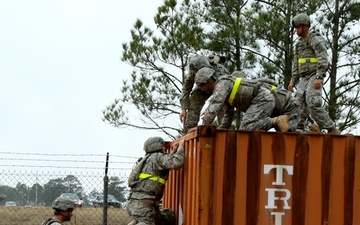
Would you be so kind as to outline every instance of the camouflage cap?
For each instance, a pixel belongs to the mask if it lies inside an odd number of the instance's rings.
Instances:
[[[198,70],[204,67],[211,67],[209,60],[207,57],[200,55],[196,55],[192,57],[191,56],[189,63],[189,68],[190,70],[194,70],[196,69]]]
[[[59,197],[55,199],[52,205],[52,208],[55,209],[66,211],[69,209],[74,209],[75,207],[75,205],[73,201],[69,199],[63,197]]]
[[[208,67],[204,67],[197,72],[195,76],[195,82],[199,87],[202,84],[206,83],[214,74],[215,72],[216,71]]]
[[[164,141],[161,137],[151,137],[147,139],[144,144],[144,148],[145,152],[149,153],[150,152],[154,152],[160,150],[162,150],[162,146],[163,147],[165,142]]]
[[[310,17],[305,13],[301,13],[297,14],[292,20],[292,24],[294,28],[295,27],[302,25],[305,25],[310,27]]]
[[[176,221],[175,214],[173,210],[169,208],[164,208],[162,209],[161,210],[161,215],[163,223],[163,224],[168,225],[176,225]]]

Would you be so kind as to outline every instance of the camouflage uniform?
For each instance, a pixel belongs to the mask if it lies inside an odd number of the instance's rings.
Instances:
[[[321,129],[326,129],[330,130],[335,129],[335,124],[331,119],[326,111],[323,107],[322,92],[322,88],[315,89],[314,82],[317,79],[323,79],[329,66],[326,42],[324,38],[319,34],[310,32],[306,38],[300,38],[295,46],[295,52],[292,73],[292,78],[290,82],[291,85],[297,85],[297,92],[295,96],[295,103],[299,110],[298,114],[302,116],[307,114],[307,110],[312,117]],[[298,23],[298,25],[306,25],[310,26],[310,21],[306,14],[298,14],[293,20],[294,26]],[[301,23],[304,19],[308,24]]]
[[[175,213],[172,209],[168,208],[164,208],[160,209],[160,214],[161,214],[158,221],[156,221],[155,225],[176,225],[176,220]],[[145,225],[147,224],[140,222],[142,223],[136,223],[136,221],[132,221],[127,225]]]
[[[166,181],[170,170],[173,169],[178,169],[183,166],[185,159],[185,154],[184,149],[181,145],[176,152],[172,152],[169,154],[161,152],[164,144],[163,138],[157,137],[150,137],[144,144],[144,149],[147,153],[133,170],[129,178],[129,187],[131,188],[129,196],[129,200],[126,208],[130,216],[135,220],[137,224],[143,223],[153,225],[159,220],[161,215],[159,207],[160,200],[162,199]],[[136,179],[132,179],[131,177],[135,177]],[[138,170],[138,173],[133,171]]]
[[[276,117],[282,115],[288,115],[288,122],[289,132],[295,132],[298,125],[299,118],[298,113],[298,109],[295,104],[295,101],[294,97],[290,91],[289,91],[284,88],[278,87],[278,84],[273,80],[266,78],[256,78],[255,80],[263,87],[271,91],[275,101],[275,106],[273,111],[271,115],[271,117]]]
[[[264,88],[255,80],[250,80],[230,75],[225,75],[217,79],[213,76],[215,70],[206,67],[199,70],[195,79],[196,83],[202,90],[213,94],[208,107],[203,114],[203,125],[210,125],[213,121],[217,112],[223,109],[225,112],[221,124],[218,128],[226,128],[230,127],[234,113],[234,108],[244,113],[243,120],[240,125],[240,129],[249,130],[268,130],[273,127],[277,128],[281,131],[285,132],[288,131],[288,115],[283,115],[272,118],[270,117],[275,105],[275,101],[270,91]]]
[[[285,89],[280,87],[274,80],[267,78],[257,78],[253,80],[259,83],[258,84],[271,92],[274,98],[275,102],[275,106],[273,112],[271,113],[271,117],[276,117],[282,115],[288,115],[288,132],[295,132],[299,121],[298,112],[297,108],[294,102],[294,98],[291,92]],[[245,78],[248,76],[244,72],[240,71],[235,71],[230,75],[238,77]]]
[[[202,65],[195,68],[189,68],[189,74],[187,75],[182,87],[182,90],[180,98],[181,110],[187,110],[186,116],[184,124],[184,128],[183,132],[186,133],[189,129],[198,125],[199,120],[201,111],[206,101],[211,95],[202,91],[199,87],[195,86],[194,88],[195,80],[195,74],[194,69],[198,70],[205,66],[213,68],[216,71],[215,76],[220,77],[221,75],[228,74],[228,71],[221,64],[215,63],[218,61],[211,61],[212,59],[209,60],[213,63],[210,64],[208,57],[202,56],[197,55],[192,57],[189,64],[191,65],[192,61],[195,64]],[[204,62],[202,64],[198,63],[200,61]]]
[[[243,79],[237,91],[232,105],[228,102],[229,96],[233,88],[236,78],[228,75],[229,76],[223,76],[218,80],[208,107],[204,112],[203,125],[210,125],[216,116],[216,113],[224,108],[225,110],[223,119],[219,128],[226,128],[230,127],[234,113],[234,107],[245,113],[239,129],[250,130],[269,130],[272,126],[271,118],[269,117],[275,105],[274,99],[269,91],[261,87],[254,81]]]

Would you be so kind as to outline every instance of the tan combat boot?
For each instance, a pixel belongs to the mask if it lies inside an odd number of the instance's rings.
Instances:
[[[288,115],[282,115],[277,117],[271,118],[272,125],[276,128],[274,129],[279,130],[282,132],[287,132],[288,130]]]
[[[309,128],[311,133],[316,133],[321,134],[322,132],[318,125],[314,123],[310,125]]]
[[[328,134],[340,135],[341,132],[339,132],[341,131],[334,127],[329,129],[328,130]]]

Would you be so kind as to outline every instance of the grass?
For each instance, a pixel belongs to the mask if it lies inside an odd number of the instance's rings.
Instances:
[[[0,225],[41,225],[43,221],[48,218],[53,216],[53,209],[50,207],[30,207],[16,206],[10,207],[0,206]],[[103,208],[75,208],[71,221],[63,223],[66,225],[103,225]],[[108,208],[107,225],[126,225],[131,221],[131,217],[128,214],[125,209],[113,208]]]

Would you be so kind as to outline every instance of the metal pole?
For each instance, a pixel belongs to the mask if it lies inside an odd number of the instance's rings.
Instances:
[[[105,170],[104,183],[104,189],[103,196],[104,194],[103,205],[103,225],[107,225],[107,221],[108,203],[108,180],[109,180],[107,175],[108,173],[108,167],[109,153],[107,153],[106,158]]]

